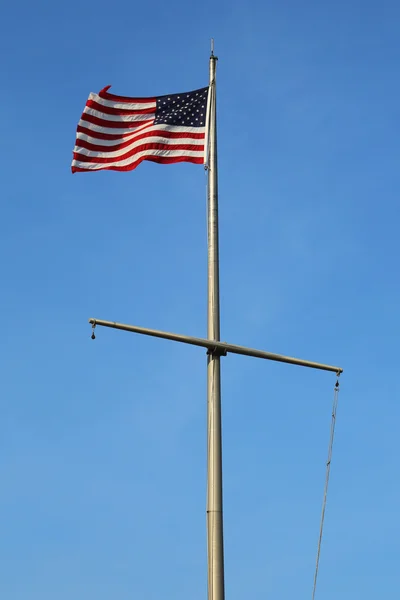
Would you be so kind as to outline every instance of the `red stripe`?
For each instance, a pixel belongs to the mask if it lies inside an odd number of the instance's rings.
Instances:
[[[178,151],[176,150],[189,151],[197,151],[201,152],[204,151],[204,145],[202,146],[187,144],[179,144],[171,146],[171,145],[160,143],[145,143],[137,147],[122,155],[114,157],[90,157],[73,151],[73,156],[75,160],[82,162],[106,164],[117,162],[130,158],[143,151],[150,150],[164,150],[166,151],[171,150]]]
[[[105,146],[91,143],[79,138],[76,139],[76,146],[88,149],[88,150],[102,152],[111,152],[125,148],[134,142],[141,139],[152,136],[164,137],[171,139],[177,139],[190,138],[194,140],[197,139],[204,139],[206,134],[194,133],[187,133],[164,131],[150,129],[145,132],[134,136],[128,140],[119,144],[116,144],[112,146]],[[88,136],[92,132],[89,131]]]
[[[197,157],[182,156],[178,157],[167,157],[149,156],[145,156],[147,157],[142,157],[128,165],[120,167],[111,166],[98,168],[95,171],[83,168],[71,166],[72,173],[81,172],[94,172],[102,170],[127,171],[133,170],[142,162],[146,160],[162,164],[168,164],[184,162],[188,162],[196,164],[203,164],[203,158]]]
[[[140,110],[121,109],[102,105],[93,100],[88,100],[85,105],[97,111],[107,114],[116,115],[127,115],[150,114],[155,113],[156,109],[156,103],[153,108],[144,108]]]
[[[108,100],[120,102],[137,103],[141,103],[156,102],[156,97],[148,98],[133,98],[124,96],[120,96],[108,93],[107,90],[111,88],[111,86],[107,86],[101,90],[98,95],[102,98]]]
[[[111,128],[116,128],[125,129],[136,128],[148,124],[153,123],[154,119],[150,119],[141,121],[128,122],[124,121],[110,121],[93,116],[83,112],[81,119],[88,122],[102,127]]]
[[[86,128],[78,124],[77,131],[78,133],[82,133],[88,135],[97,139],[110,140],[117,140],[129,136],[133,136],[132,132],[129,132],[117,134],[111,134],[99,132],[98,131]]]

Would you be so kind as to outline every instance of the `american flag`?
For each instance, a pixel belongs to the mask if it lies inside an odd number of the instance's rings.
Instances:
[[[208,94],[209,88],[205,87],[194,91],[149,98],[133,98],[115,95],[108,92],[110,85],[97,94],[91,93],[77,128],[76,142],[73,153],[72,172],[106,170],[127,171],[135,169],[144,159],[160,163],[188,162],[202,164],[205,160],[205,138]]]

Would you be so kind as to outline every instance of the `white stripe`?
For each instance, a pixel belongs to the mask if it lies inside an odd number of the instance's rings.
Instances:
[[[84,120],[80,118],[79,125],[88,129],[108,134],[119,135],[127,133],[132,133],[137,132],[152,126],[152,122],[140,126],[134,127],[109,128],[101,125],[97,125]]]
[[[77,146],[74,147],[74,152],[90,157],[103,158],[115,158],[119,156],[122,156],[135,148],[147,143],[155,143],[164,144],[170,146],[185,144],[198,146],[200,151],[204,149],[204,139],[194,140],[191,138],[186,138],[174,139],[162,137],[157,134],[150,134],[148,137],[135,141],[130,145],[115,151],[100,152],[102,151],[89,150],[85,148]]]
[[[155,118],[155,112],[151,113],[127,115],[113,115],[106,113],[101,112],[89,107],[85,106],[84,113],[85,113],[100,119],[115,122],[131,122],[149,120]]]
[[[136,154],[133,156],[120,161],[109,163],[92,163],[73,160],[72,162],[72,166],[89,170],[96,170],[103,169],[106,167],[124,167],[136,162],[140,158],[148,156],[177,157],[190,157],[203,158],[205,152],[201,151],[168,150],[147,150]]]
[[[181,127],[161,124],[159,125],[155,125],[147,124],[140,129],[144,130],[149,129],[149,135],[151,135],[155,132],[172,131],[170,132],[186,133],[189,137],[191,133],[204,134],[205,132],[205,127]],[[137,136],[144,132],[139,129],[139,132],[135,131],[130,135],[113,140],[105,140],[96,138],[84,133],[78,132],[75,139],[81,139],[91,144],[107,146],[113,146],[118,145],[131,139],[133,141]],[[85,122],[85,128],[94,130],[96,128],[92,124]],[[108,133],[109,129],[102,128],[97,126],[96,130],[104,133]],[[120,133],[120,129],[111,129],[116,134]],[[204,137],[200,140],[204,143]]]
[[[98,103],[111,108],[131,110],[139,110],[152,108],[156,109],[156,103],[155,101],[139,103],[129,102],[120,102],[109,100],[104,99],[94,93],[90,93],[89,100],[93,100]]]

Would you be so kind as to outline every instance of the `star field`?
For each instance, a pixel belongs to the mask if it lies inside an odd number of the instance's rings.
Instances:
[[[156,111],[154,125],[163,124],[174,126],[201,127],[205,127],[208,91],[208,87],[193,91],[181,94],[175,94],[158,97],[156,100]]]

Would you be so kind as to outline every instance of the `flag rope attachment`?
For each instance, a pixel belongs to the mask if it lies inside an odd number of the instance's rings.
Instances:
[[[317,552],[316,563],[312,596],[312,600],[315,599],[316,588],[319,569],[320,556],[324,525],[325,513],[326,508],[331,464],[335,430],[337,409],[339,392],[339,379],[340,373],[337,374],[337,380],[334,389],[334,396],[332,414],[330,436],[327,461],[326,466],[326,473],[324,491],[322,510],[320,523],[320,527]]]

